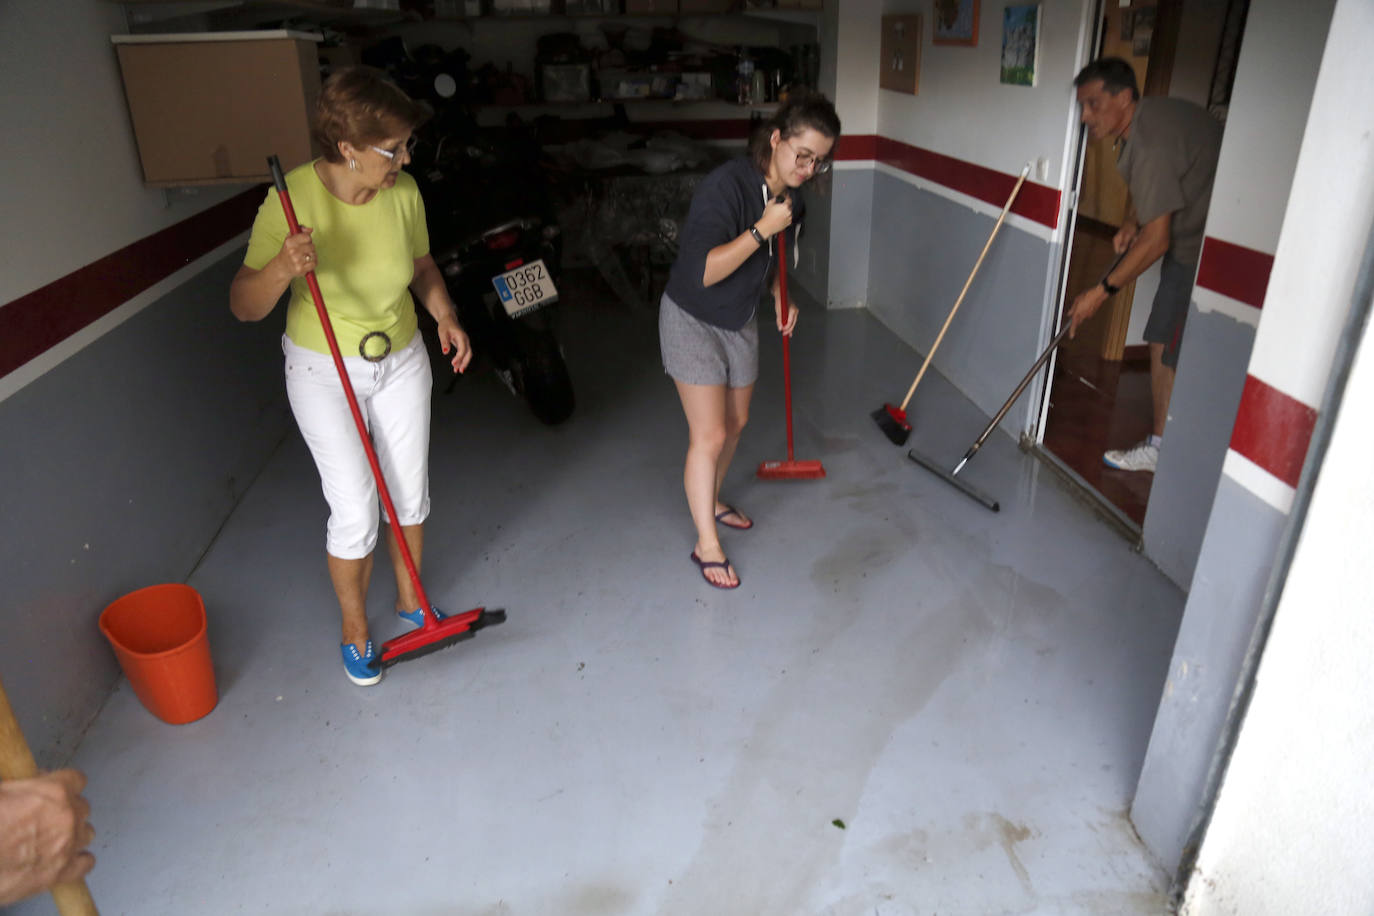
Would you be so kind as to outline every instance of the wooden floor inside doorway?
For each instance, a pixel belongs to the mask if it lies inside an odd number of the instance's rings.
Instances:
[[[1102,463],[1102,454],[1106,449],[1127,448],[1144,439],[1151,431],[1151,399],[1148,361],[1129,358],[1123,361],[1104,360],[1082,349],[1064,348],[1056,361],[1044,445],[1136,524],[1142,526],[1154,474],[1142,472],[1128,472],[1113,469]]]

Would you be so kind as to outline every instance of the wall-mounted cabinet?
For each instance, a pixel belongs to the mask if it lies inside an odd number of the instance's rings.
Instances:
[[[267,156],[277,154],[288,169],[313,157],[308,117],[320,87],[316,45],[321,34],[287,31],[259,31],[113,36],[146,183],[155,187],[268,181]]]

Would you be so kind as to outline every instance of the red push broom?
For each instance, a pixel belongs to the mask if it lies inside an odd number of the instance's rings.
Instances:
[[[376,664],[379,669],[423,656],[474,636],[476,630],[505,621],[505,610],[479,607],[440,620],[427,596],[405,539],[373,446],[351,385],[314,271],[306,273],[306,279],[355,423],[376,482],[394,537],[408,574],[420,600],[424,618],[423,627],[383,643]],[[274,154],[268,160],[275,187],[283,207],[290,234],[296,234],[300,230],[278,158]]]
[[[760,479],[775,480],[819,479],[826,476],[826,472],[820,460],[799,461],[794,458],[791,382],[790,373],[790,336],[785,334],[782,338],[784,375],[787,443],[787,459],[783,461],[765,461],[758,466],[757,475]],[[776,235],[778,250],[779,290],[784,316],[791,314],[787,292],[785,230]]]

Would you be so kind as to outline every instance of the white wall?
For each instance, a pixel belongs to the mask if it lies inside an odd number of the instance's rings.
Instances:
[[[1043,0],[1036,87],[1009,86],[1000,83],[1001,31],[1005,2],[983,0],[977,47],[934,45],[931,4],[920,0],[887,0],[882,9],[885,14],[918,13],[923,17],[923,47],[918,94],[913,96],[889,91],[878,92],[878,134],[1010,174],[1017,174],[1026,162],[1046,157],[1050,169],[1044,183],[1061,186],[1069,164],[1066,153],[1076,119],[1072,80],[1086,58],[1090,0]]]
[[[1252,0],[1244,37],[1207,228],[1207,235],[1265,252],[1274,252],[1285,208],[1274,205],[1275,196],[1285,201],[1307,118],[1313,86],[1305,79],[1294,79],[1294,73],[1307,73],[1315,62],[1310,55],[1320,53],[1329,22],[1330,2],[1294,4],[1285,0]]]
[[[6,303],[243,190],[242,186],[207,188],[190,194],[145,188],[110,35],[126,33],[123,6],[103,0],[74,0],[60,5],[40,0],[10,0],[0,5],[0,74],[5,90],[0,96],[0,124],[5,124],[5,141],[0,146],[0,247],[5,253],[5,269],[0,275],[0,304]]]
[[[1374,536],[1374,478],[1369,474],[1368,461],[1374,442],[1374,337],[1366,333],[1307,518],[1258,676],[1258,684],[1181,912],[1190,916],[1288,916],[1292,914],[1365,914],[1374,912],[1374,797],[1369,770],[1374,757],[1374,681],[1368,674],[1374,650],[1374,582],[1365,573]],[[1353,242],[1342,249],[1356,260],[1359,246]]]
[[[811,218],[806,237],[816,250],[823,252],[827,262],[798,272],[798,280],[813,298],[832,308],[860,307],[866,303],[869,271],[869,243],[873,215],[872,170],[866,164],[842,162],[835,169],[830,184],[830,195],[814,210],[816,217],[825,214],[825,220]],[[827,0],[823,16],[821,89],[831,97],[841,121],[843,136],[855,137],[875,134],[877,123],[878,48],[881,38],[882,0]]]
[[[1222,488],[1268,510],[1272,525],[1301,525],[1301,537],[1266,644],[1249,705],[1186,891],[1183,912],[1191,916],[1374,912],[1369,862],[1374,859],[1369,763],[1374,757],[1374,684],[1366,674],[1374,648],[1374,591],[1366,574],[1374,494],[1369,475],[1370,413],[1374,400],[1374,356],[1367,333],[1307,516],[1291,520],[1249,479],[1232,478],[1230,459]],[[1294,88],[1285,92],[1307,114],[1271,279],[1249,365],[1249,374],[1282,380],[1282,392],[1317,408],[1329,379],[1333,349],[1351,304],[1355,273],[1373,221],[1374,116],[1369,107],[1348,104],[1374,90],[1366,59],[1374,28],[1374,10],[1365,0],[1339,0],[1319,41],[1326,45],[1309,107]],[[1227,643],[1248,644],[1260,615],[1259,602],[1231,608],[1233,595],[1260,593],[1274,563],[1270,556],[1221,549],[1198,567],[1134,811],[1146,843],[1161,832],[1138,819],[1166,805],[1184,775],[1173,761],[1157,761],[1157,747],[1195,747],[1209,755],[1220,740],[1197,723],[1224,719],[1212,707],[1230,701],[1237,676],[1218,651]],[[1263,86],[1280,84],[1295,47],[1310,47],[1313,27],[1293,5],[1274,0],[1252,5],[1253,38],[1247,35],[1236,98],[1271,130],[1297,114],[1264,106]],[[1265,520],[1251,514],[1243,530],[1230,530],[1236,519],[1214,508],[1208,527],[1208,544],[1242,544]],[[1254,206],[1239,195],[1209,219],[1209,236],[1217,219],[1238,233],[1249,227],[1236,210]],[[1235,170],[1257,165],[1238,152]],[[1271,163],[1269,150],[1251,150],[1254,159]],[[1266,213],[1254,213],[1253,224],[1271,225]],[[1268,434],[1286,433],[1275,418]]]
[[[0,479],[6,482],[0,552],[7,560],[5,594],[0,603],[0,641],[7,692],[41,766],[63,765],[116,680],[116,664],[95,623],[101,608],[119,595],[151,583],[183,580],[288,428],[280,377],[279,320],[244,327],[227,313],[227,287],[240,255],[231,242],[201,257],[0,380]],[[5,179],[0,184],[0,329],[15,326],[4,320],[6,304],[244,190],[240,185],[172,196],[144,187],[110,36],[124,31],[123,7],[107,0],[11,0],[0,5],[0,120],[6,131],[0,154]]]
[[[1303,913],[1362,914],[1374,912],[1374,831],[1374,792],[1370,785],[1370,762],[1374,760],[1374,681],[1369,676],[1369,660],[1374,657],[1374,584],[1365,573],[1374,536],[1374,484],[1366,460],[1374,446],[1374,340],[1366,333],[1316,491],[1258,676],[1258,684],[1181,912],[1190,916],[1261,916]],[[1358,258],[1357,245],[1344,246],[1348,255]]]
[[[1368,672],[1374,649],[1374,583],[1368,575],[1369,545],[1374,542],[1374,484],[1367,459],[1374,447],[1374,338],[1365,330],[1335,425],[1258,672],[1255,689],[1188,887],[1183,912],[1191,916],[1374,912],[1374,797],[1369,766],[1374,759],[1374,681]],[[1280,242],[1275,272],[1252,360],[1252,374],[1264,365],[1293,393],[1325,389],[1333,343],[1343,328],[1360,259],[1374,222],[1374,109],[1349,104],[1374,92],[1367,51],[1374,34],[1374,7],[1365,0],[1338,0]],[[1280,343],[1289,357],[1279,364]]]
[[[1206,236],[1266,253],[1275,253],[1285,212],[1293,201],[1290,189],[1335,0],[1312,0],[1298,5],[1286,0],[1251,0],[1206,228]],[[1213,501],[1223,463],[1230,468],[1227,449],[1262,310],[1199,285],[1195,289],[1170,407],[1166,440],[1155,476],[1143,531],[1145,551],[1180,587],[1191,588]],[[1285,360],[1298,356],[1290,341],[1307,339],[1304,328],[1291,328],[1283,343]],[[1322,371],[1331,358],[1329,347],[1320,355]],[[1275,279],[1271,279],[1267,295],[1275,296]],[[1213,570],[1231,578],[1237,570]]]
[[[881,15],[885,7],[881,0],[830,0],[839,12],[836,23],[835,52],[836,86],[833,100],[841,119],[844,132],[850,135],[869,135],[877,132],[879,53],[881,41]]]

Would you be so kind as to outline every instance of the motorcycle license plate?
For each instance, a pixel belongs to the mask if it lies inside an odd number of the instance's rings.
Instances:
[[[501,304],[511,318],[517,317],[557,300],[558,294],[551,276],[541,258],[491,278]]]

